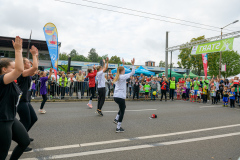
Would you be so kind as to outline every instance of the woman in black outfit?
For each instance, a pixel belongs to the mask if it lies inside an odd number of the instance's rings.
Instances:
[[[32,78],[29,76],[34,76],[35,74],[35,72],[38,68],[38,58],[37,60],[38,55],[38,51],[36,47],[34,46],[32,46],[30,50],[31,53],[33,58],[33,65],[31,68],[31,63],[27,58],[23,58],[24,68],[24,70],[22,74],[17,78],[18,85],[23,93],[18,106],[17,108],[17,112],[18,112],[20,118],[20,122],[23,124],[27,131],[29,131],[34,124],[38,119],[34,110],[31,104],[30,105],[31,93],[30,95],[31,89],[31,84]],[[31,151],[32,149],[28,147],[25,151],[26,152]],[[33,141],[32,137],[31,139],[30,137],[30,141]]]
[[[16,160],[20,158],[24,151],[30,143],[29,137],[27,132],[23,125],[16,118],[16,107],[17,107],[22,94],[20,89],[14,81],[22,74],[23,70],[22,46],[22,42],[21,38],[17,36],[14,43],[14,41],[12,42],[15,50],[15,63],[11,60],[6,58],[0,59],[0,160],[5,160],[8,154],[9,149],[11,145],[11,141],[14,140],[18,144],[13,151],[10,160]]]

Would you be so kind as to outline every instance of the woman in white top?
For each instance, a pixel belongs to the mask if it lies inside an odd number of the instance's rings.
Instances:
[[[101,116],[103,116],[102,111],[101,111],[105,101],[105,96],[106,92],[105,87],[105,78],[104,73],[108,68],[108,63],[109,59],[108,56],[106,60],[107,62],[106,67],[105,65],[105,61],[103,58],[103,68],[102,66],[98,66],[97,69],[97,74],[96,76],[98,80],[98,101],[96,113],[97,113]]]
[[[135,69],[134,66],[132,66],[132,71],[131,73],[127,74],[125,74],[125,68],[123,66],[119,66],[117,69],[117,73],[115,78],[113,82],[114,83],[115,83],[114,99],[114,100],[119,106],[119,111],[114,121],[115,124],[117,124],[116,133],[123,132],[125,131],[123,130],[125,129],[121,128],[121,124],[124,116],[126,106],[125,102],[126,96],[126,80],[135,73]],[[132,65],[135,63],[135,59],[133,57],[133,60],[131,60]]]

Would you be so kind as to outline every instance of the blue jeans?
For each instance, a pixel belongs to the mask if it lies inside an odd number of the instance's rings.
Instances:
[[[156,95],[153,95],[153,92],[157,90],[155,89],[151,89],[151,101],[153,96],[155,101],[155,99]]]

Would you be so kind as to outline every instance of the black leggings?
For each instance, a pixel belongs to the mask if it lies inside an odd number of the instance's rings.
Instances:
[[[20,102],[17,108],[17,111],[19,115],[20,119],[20,121],[23,125],[28,132],[34,124],[38,119],[36,114],[32,106],[29,102]]]
[[[235,100],[231,99],[230,100],[230,107],[234,107],[233,108],[235,107]]]
[[[169,93],[170,97],[171,100],[171,97],[173,101],[174,97],[174,90],[176,89],[170,89],[170,95]]]
[[[91,101],[93,97],[94,99],[95,91],[95,87],[90,87],[89,90],[89,92],[91,96],[90,95],[90,99]]]
[[[139,98],[139,90],[135,91],[134,89],[133,94],[133,99],[134,99],[136,95],[138,100]]]
[[[104,105],[106,92],[105,93],[105,88],[98,88],[98,105],[97,106],[99,107],[96,107],[100,110],[101,110],[103,105]]]
[[[15,118],[13,121],[10,121],[0,122],[0,158],[1,160],[5,160],[8,154],[9,149],[11,145],[11,141],[13,140],[18,144],[13,151],[11,156],[10,159],[11,160],[16,160],[20,158],[24,151],[30,143],[29,137],[27,132],[23,125]]]
[[[47,95],[42,95],[43,100],[41,104],[40,109],[44,109],[43,108],[47,100]]]
[[[118,122],[122,122],[124,115],[126,107],[125,100],[126,99],[118,98],[114,98],[114,100],[119,106],[119,113],[118,111],[119,118]]]
[[[63,99],[65,95],[66,88],[65,87],[61,87],[61,99]]]
[[[166,95],[166,90],[161,90],[161,94],[162,92],[161,97],[161,101],[163,97],[164,94],[165,96],[165,100],[167,100]]]

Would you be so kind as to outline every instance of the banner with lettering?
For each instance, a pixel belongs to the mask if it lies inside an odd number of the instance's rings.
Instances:
[[[47,44],[50,57],[51,61],[54,71],[56,79],[57,79],[57,75],[58,59],[58,34],[56,26],[52,23],[47,23],[43,28],[43,32],[44,32]]]
[[[204,72],[205,76],[207,76],[207,72],[208,62],[208,57],[207,53],[203,53],[205,54],[202,54],[202,58],[203,62]]]
[[[194,46],[193,46],[191,54],[193,55],[196,54],[210,53],[223,51],[232,50],[233,50],[233,42],[234,38],[227,38],[229,39],[225,39],[212,42],[202,44]]]

